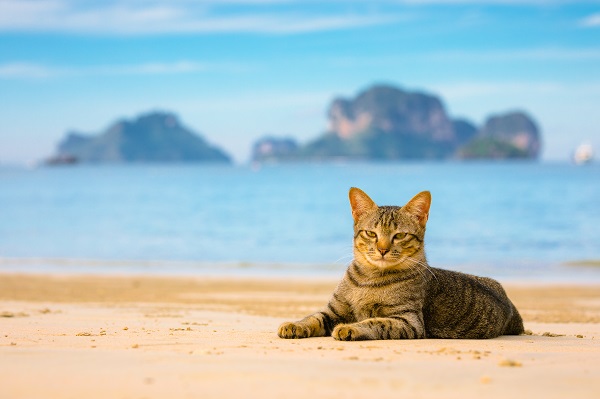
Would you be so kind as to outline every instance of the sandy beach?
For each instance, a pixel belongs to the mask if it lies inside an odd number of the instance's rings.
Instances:
[[[25,274],[0,274],[0,395],[2,399],[31,398],[149,398],[178,397],[203,398],[246,397],[327,398],[331,397],[480,398],[533,397],[556,398],[598,398],[600,389],[600,286],[582,286],[508,285],[507,292],[521,312],[530,335],[503,337],[490,340],[435,340],[339,342],[329,337],[300,340],[282,340],[275,335],[280,322],[298,319],[325,304],[337,280],[308,280],[204,278],[124,276],[68,276]]]

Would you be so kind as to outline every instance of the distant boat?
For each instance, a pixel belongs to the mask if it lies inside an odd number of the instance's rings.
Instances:
[[[588,143],[583,143],[577,147],[573,154],[573,162],[578,165],[590,163],[592,162],[594,157],[594,153],[592,145]]]
[[[49,166],[68,165],[73,165],[78,163],[79,161],[76,157],[69,155],[58,155],[47,159],[44,163],[44,164]]]

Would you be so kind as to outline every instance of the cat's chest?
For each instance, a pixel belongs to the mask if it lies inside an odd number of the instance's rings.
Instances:
[[[352,310],[355,320],[360,321],[368,318],[381,317],[390,317],[409,307],[414,307],[415,303],[416,293],[409,293],[395,287],[387,289],[374,289],[366,288],[353,290],[351,297]]]

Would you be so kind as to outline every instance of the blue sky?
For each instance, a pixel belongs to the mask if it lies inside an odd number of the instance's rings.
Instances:
[[[252,142],[265,134],[293,136],[304,142],[327,129],[326,109],[333,97],[351,96],[374,83],[389,83],[408,89],[440,94],[451,117],[466,117],[481,125],[489,115],[522,108],[533,115],[543,130],[545,160],[566,160],[579,142],[588,141],[600,150],[600,1],[477,0],[429,0],[347,1],[273,0],[170,1],[0,0],[0,163],[29,163],[49,155],[68,129],[96,133],[117,119],[157,109],[177,112],[183,123],[229,151],[240,163],[247,159]]]

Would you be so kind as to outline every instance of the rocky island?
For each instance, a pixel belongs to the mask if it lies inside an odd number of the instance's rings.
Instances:
[[[539,131],[534,121],[528,115],[523,112],[517,111],[500,115],[495,115],[488,118],[484,125],[475,136],[462,147],[459,150],[458,156],[461,158],[471,159],[475,158],[494,159],[534,159],[538,158],[541,148],[541,143]]]
[[[332,102],[328,111],[329,126],[326,132],[313,140],[301,145],[292,140],[270,137],[259,140],[254,147],[252,158],[256,162],[273,161],[294,161],[342,159],[348,160],[453,159],[536,159],[539,155],[541,146],[540,133],[534,121],[525,112],[516,111],[490,117],[482,128],[465,119],[454,119],[449,116],[440,98],[431,94],[407,91],[388,85],[377,85],[359,93],[354,99],[338,98]]]
[[[209,144],[204,138],[182,125],[175,114],[167,112],[153,112],[141,115],[133,120],[121,120],[114,123],[102,132],[96,135],[83,134],[78,132],[70,132],[59,144],[55,155],[47,160],[48,164],[99,163],[156,162],[196,162],[231,163],[231,157],[220,149]]]

